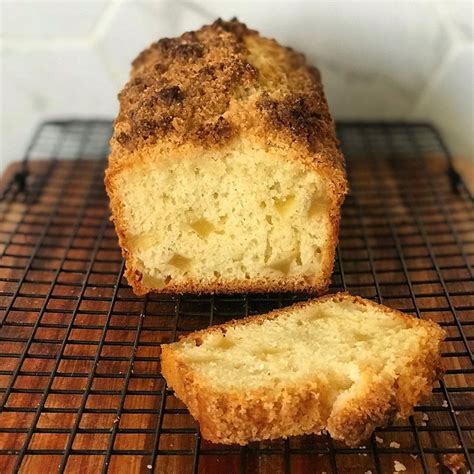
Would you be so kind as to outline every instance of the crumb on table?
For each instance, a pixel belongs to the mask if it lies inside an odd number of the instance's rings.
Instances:
[[[400,462],[396,460],[394,462],[394,466],[395,472],[407,471],[406,470],[406,466]]]
[[[452,454],[447,454],[443,456],[443,465],[449,469],[451,473],[456,473],[465,468],[464,455],[459,453],[456,453]]]

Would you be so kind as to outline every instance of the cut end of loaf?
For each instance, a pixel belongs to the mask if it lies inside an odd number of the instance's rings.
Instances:
[[[321,291],[328,286],[337,238],[338,212],[341,198],[332,187],[331,182],[314,169],[281,156],[271,156],[263,150],[251,149],[221,153],[216,151],[208,156],[188,156],[180,159],[162,158],[156,161],[150,156],[149,161],[118,174],[111,181],[112,206],[127,264],[126,276],[137,293],[156,292],[277,291],[306,290]]]
[[[199,422],[204,437],[214,442],[246,444],[250,441],[314,433],[326,428],[333,437],[353,446],[365,440],[377,426],[382,426],[394,419],[408,417],[419,400],[430,392],[433,384],[441,372],[440,345],[445,333],[435,323],[419,320],[363,299],[339,294],[300,304],[265,315],[249,318],[189,335],[177,343],[162,346],[162,371],[166,379]]]
[[[137,295],[151,291],[167,293],[302,291],[321,292],[328,286],[334,258],[341,204],[347,188],[343,157],[339,148],[318,70],[307,64],[303,55],[260,35],[235,19],[228,22],[220,20],[177,38],[163,38],[142,52],[133,63],[129,81],[119,94],[120,112],[115,122],[105,186],[111,199],[111,210],[126,263],[125,275]]]

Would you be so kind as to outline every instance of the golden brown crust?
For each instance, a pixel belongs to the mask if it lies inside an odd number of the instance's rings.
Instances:
[[[267,147],[276,147],[327,170],[331,180],[340,184],[345,192],[344,162],[337,143],[334,126],[323,91],[319,71],[305,62],[304,56],[280,45],[274,40],[262,37],[235,19],[229,22],[219,20],[194,32],[188,32],[177,38],[165,38],[153,44],[134,61],[130,80],[119,95],[120,109],[111,143],[110,167],[120,166],[129,159],[136,161],[137,151],[149,147],[165,150],[191,144],[195,147],[204,148],[229,146],[233,140],[246,138]]]
[[[206,292],[289,291],[324,292],[328,286],[334,262],[340,215],[340,207],[347,191],[344,161],[337,142],[334,124],[329,112],[318,70],[307,64],[303,55],[279,45],[275,40],[264,38],[235,19],[228,22],[219,20],[194,32],[188,32],[175,39],[165,38],[153,44],[139,55],[133,63],[130,80],[119,95],[120,109],[115,125],[105,182],[110,201],[113,219],[126,262],[126,278],[136,294],[144,294],[152,290],[156,292]],[[145,163],[156,163],[166,156],[184,157],[216,149],[223,153],[245,143],[264,150],[277,150],[289,160],[295,161],[324,177],[328,184],[332,233],[321,273],[311,282],[302,280],[214,282],[190,281],[183,284],[174,283],[162,288],[148,287],[140,277],[140,270],[129,250],[120,196],[115,177]]]
[[[200,430],[204,438],[212,442],[228,444],[234,443],[244,445],[253,440],[273,439],[281,437],[283,432],[288,436],[314,433],[324,429],[324,424],[320,414],[320,403],[318,397],[317,381],[307,381],[304,385],[290,386],[275,395],[265,390],[258,390],[247,393],[219,393],[212,390],[194,373],[178,360],[175,352],[166,344],[162,349],[162,373],[179,398],[185,402],[190,412],[199,422]],[[268,405],[272,405],[272,410],[268,410]]]
[[[210,281],[194,280],[189,278],[182,284],[171,282],[162,288],[158,288],[148,285],[142,283],[143,279],[140,271],[127,267],[124,275],[136,295],[143,295],[152,291],[156,293],[167,294],[217,294],[222,293],[226,294],[237,293],[290,292],[299,292],[308,293],[313,292],[320,294],[326,291],[330,282],[331,267],[325,271],[323,276],[319,279],[310,282],[303,279],[292,279],[287,277],[280,280],[275,279],[273,280],[267,278],[246,280],[218,280]]]
[[[255,315],[229,321],[220,325],[215,325],[199,331],[194,332],[180,338],[179,341],[193,341],[195,338],[208,333],[225,330],[230,327],[246,325],[250,323],[262,323],[268,320],[274,319],[282,314],[291,313],[300,308],[303,308],[309,305],[322,303],[326,301],[343,302],[349,302],[378,309],[398,319],[402,319],[405,324],[410,327],[421,326],[428,330],[435,340],[439,340],[445,334],[439,325],[430,320],[425,320],[419,319],[413,316],[364,298],[345,292],[337,292],[318,297],[314,299],[298,302],[288,307],[277,309],[265,314]]]
[[[286,146],[300,145],[312,153],[330,148],[337,153],[334,129],[322,88],[319,71],[305,63],[304,56],[259,35],[234,19],[228,22],[219,20],[194,32],[187,32],[177,38],[163,38],[141,53],[134,61],[130,80],[119,95],[120,105],[112,146],[127,151],[167,140],[177,146],[186,143],[208,146],[225,143],[235,136],[252,131],[268,142],[272,137]],[[340,156],[334,156],[334,165],[342,166]]]
[[[242,393],[238,391],[217,392],[211,388],[207,382],[180,360],[178,351],[173,344],[162,346],[162,373],[179,398],[185,402],[194,418],[199,421],[202,435],[212,442],[246,444],[250,441],[276,438],[284,436],[313,433],[327,428],[331,435],[351,446],[356,446],[366,439],[376,427],[385,425],[395,419],[403,419],[410,415],[415,404],[430,393],[432,386],[442,373],[440,345],[445,336],[444,332],[436,323],[417,319],[367,300],[344,293],[339,293],[295,305],[266,314],[232,321],[191,334],[181,339],[199,344],[203,335],[217,331],[225,332],[230,327],[263,322],[302,307],[327,300],[352,302],[381,309],[395,318],[400,319],[409,327],[423,327],[426,332],[426,337],[417,354],[413,354],[412,365],[405,367],[400,374],[372,374],[369,368],[364,374],[365,382],[357,385],[357,393],[348,393],[345,398],[337,400],[330,413],[325,413],[320,397],[325,388],[316,378],[299,385],[287,386],[282,392],[260,389]]]

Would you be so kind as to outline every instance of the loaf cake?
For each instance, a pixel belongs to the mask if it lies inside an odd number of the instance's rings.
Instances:
[[[353,447],[367,439],[376,427],[385,425],[393,420],[408,418],[418,400],[430,393],[432,386],[442,373],[440,347],[445,333],[435,322],[417,319],[367,300],[345,294],[336,294],[298,304],[263,315],[250,317],[190,334],[178,342],[162,346],[161,371],[169,385],[199,423],[202,436],[209,441],[226,444],[235,443],[242,445],[252,441],[315,433],[326,429],[334,439],[341,440]]]
[[[126,263],[125,276],[137,295],[149,292],[175,292],[322,291],[328,286],[334,260],[341,206],[347,188],[343,161],[317,69],[307,64],[303,55],[261,36],[236,20],[218,22],[173,39],[163,38],[145,50],[134,60],[129,81],[119,95],[120,109],[115,124],[105,182],[111,205],[112,216]]]

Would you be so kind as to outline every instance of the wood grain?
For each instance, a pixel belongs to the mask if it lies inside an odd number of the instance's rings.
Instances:
[[[324,436],[309,436],[251,444],[248,448],[213,445],[197,437],[197,426],[180,401],[167,391],[160,375],[160,344],[187,332],[208,326],[211,314],[215,323],[252,313],[262,312],[292,301],[291,294],[272,299],[265,295],[233,298],[229,296],[189,298],[135,297],[123,280],[111,304],[121,260],[113,228],[107,221],[107,203],[101,184],[101,172],[95,162],[82,161],[80,171],[75,163],[59,162],[34,199],[8,201],[0,205],[0,232],[4,254],[0,261],[0,307],[11,309],[2,313],[0,387],[7,388],[15,370],[21,370],[0,416],[0,437],[2,472],[11,472],[40,403],[45,403],[19,471],[27,473],[57,471],[75,424],[79,422],[65,470],[69,473],[95,473],[103,469],[111,439],[115,436],[107,472],[150,472],[151,453],[158,450],[154,471],[161,473],[185,473],[193,471],[194,452],[200,452],[196,473],[244,472],[281,473],[289,471],[299,473],[345,472],[392,471],[397,460],[411,473],[423,473],[417,442],[423,446],[429,472],[443,472],[443,454],[462,453],[454,419],[463,427],[472,426],[474,399],[471,363],[458,325],[469,337],[467,343],[472,347],[473,285],[466,262],[472,262],[473,246],[472,209],[464,198],[451,192],[447,178],[435,171],[444,168],[435,159],[433,176],[418,168],[411,169],[408,181],[401,182],[399,173],[389,162],[374,166],[369,159],[351,164],[350,179],[353,188],[344,208],[339,256],[344,272],[336,265],[333,281],[334,289],[345,289],[370,298],[381,297],[385,304],[443,323],[450,337],[443,347],[447,372],[444,381],[454,407],[446,407],[444,393],[437,387],[432,397],[416,411],[412,422],[402,422],[377,432],[378,439],[357,450],[348,450]],[[46,164],[35,164],[32,181],[40,179]],[[472,445],[472,431],[464,430],[465,442]],[[45,392],[52,373],[52,385]]]

